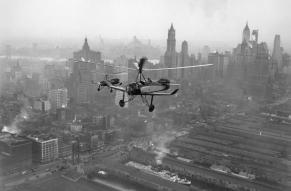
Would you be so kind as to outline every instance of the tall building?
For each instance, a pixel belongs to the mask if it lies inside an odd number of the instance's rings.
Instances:
[[[214,69],[215,77],[217,78],[221,78],[225,77],[227,69],[229,62],[229,56],[226,54],[219,53],[217,52],[213,52],[215,53],[210,53],[208,56],[208,63],[214,65]]]
[[[178,58],[176,50],[176,43],[175,34],[175,30],[173,26],[173,24],[171,24],[171,26],[169,30],[168,31],[167,45],[167,49],[164,56],[164,63],[166,67],[177,67],[177,62]],[[173,70],[169,70],[168,73],[168,78],[173,79],[173,78],[177,78],[177,71]]]
[[[272,74],[270,67],[271,62],[268,48],[265,42],[258,43],[258,30],[253,30],[252,34],[254,38],[251,38],[250,33],[250,29],[247,23],[243,30],[242,37],[242,41],[233,51],[233,55],[232,62],[230,66],[231,70],[228,70],[232,73],[230,75],[237,81],[245,93],[253,95],[261,96],[265,96],[267,84]]]
[[[272,55],[272,61],[274,65],[276,68],[277,72],[282,73],[283,69],[282,63],[283,64],[282,60],[283,56],[283,52],[281,46],[281,44],[280,35],[276,34],[274,40],[274,45]]]
[[[78,62],[74,61],[71,63],[72,69],[72,73],[70,77],[69,93],[69,97],[72,98],[73,102],[78,104],[83,103],[91,103],[94,99],[94,95],[96,95],[96,91],[92,82],[93,81],[97,81],[102,79],[97,77],[103,77],[103,75],[97,75],[97,71],[102,73],[105,68],[99,65],[96,65],[96,63],[102,63],[101,58],[101,53],[96,51],[92,51],[89,46],[87,38],[85,38],[85,41],[81,50],[73,53],[73,60],[90,61],[90,63]]]
[[[180,62],[179,66],[189,66],[190,64],[190,59],[188,51],[188,45],[187,41],[183,41],[182,44],[180,56]],[[190,73],[188,74],[186,69],[181,69],[180,72],[180,77],[181,79],[185,79]],[[189,69],[188,71],[190,71]]]
[[[68,92],[66,88],[61,88],[63,89],[54,89],[50,90],[48,94],[48,99],[49,99],[51,106],[51,108],[53,111],[57,111],[55,110],[61,108],[65,108],[67,107],[68,99]]]
[[[243,42],[249,43],[250,41],[250,30],[248,24],[248,22],[243,30],[242,41]]]
[[[201,60],[203,64],[207,64],[208,62],[208,56],[210,52],[210,47],[206,45],[205,47],[204,45],[201,56]]]
[[[47,163],[53,161],[58,158],[58,152],[59,154],[58,147],[58,138],[48,135],[40,135],[36,136],[28,136],[28,138],[32,140],[32,161],[35,163]]]

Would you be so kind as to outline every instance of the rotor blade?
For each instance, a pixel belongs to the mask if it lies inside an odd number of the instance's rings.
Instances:
[[[129,73],[127,72],[121,72],[111,73],[97,72],[96,73],[104,75],[125,75]]]
[[[176,67],[168,68],[161,68],[147,69],[142,69],[145,71],[153,71],[168,70],[182,69],[191,68],[197,68],[209,66],[211,66],[214,64],[203,64],[205,65],[201,65],[187,66]]]
[[[174,85],[179,86],[182,84],[178,84],[170,83],[169,85],[176,86]]]
[[[74,60],[76,59],[72,60],[77,63],[81,62],[84,63],[96,64],[106,66],[120,68],[131,70],[135,71],[138,69],[126,67],[122,66],[118,66],[113,64],[105,63],[107,64],[103,63],[100,63],[88,61],[80,60]]]

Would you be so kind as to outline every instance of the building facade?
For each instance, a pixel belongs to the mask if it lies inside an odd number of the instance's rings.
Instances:
[[[59,149],[58,144],[58,138],[51,136],[40,135],[38,136],[28,136],[32,141],[32,161],[35,163],[47,163],[56,160],[58,157],[59,152],[58,149]]]
[[[68,103],[68,90],[65,88],[61,88],[63,89],[54,89],[50,90],[48,94],[48,98],[51,104],[51,108],[54,112],[55,111],[60,108],[66,108]]]

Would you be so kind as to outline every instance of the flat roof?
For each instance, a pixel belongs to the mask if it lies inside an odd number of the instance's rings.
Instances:
[[[30,142],[29,140],[23,137],[19,136],[15,134],[13,134],[6,132],[1,132],[0,135],[0,142],[6,143],[8,145],[15,146],[13,145],[17,146],[15,145],[21,145],[21,144]]]
[[[34,141],[40,142],[49,141],[47,140],[57,139],[57,137],[53,135],[49,134],[39,134],[35,135],[29,135],[26,137]]]

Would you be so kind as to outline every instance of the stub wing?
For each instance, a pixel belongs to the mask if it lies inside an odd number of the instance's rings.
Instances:
[[[179,89],[175,89],[174,91],[170,92],[157,92],[147,93],[145,92],[140,95],[145,95],[160,96],[169,96],[173,95],[177,93]]]

